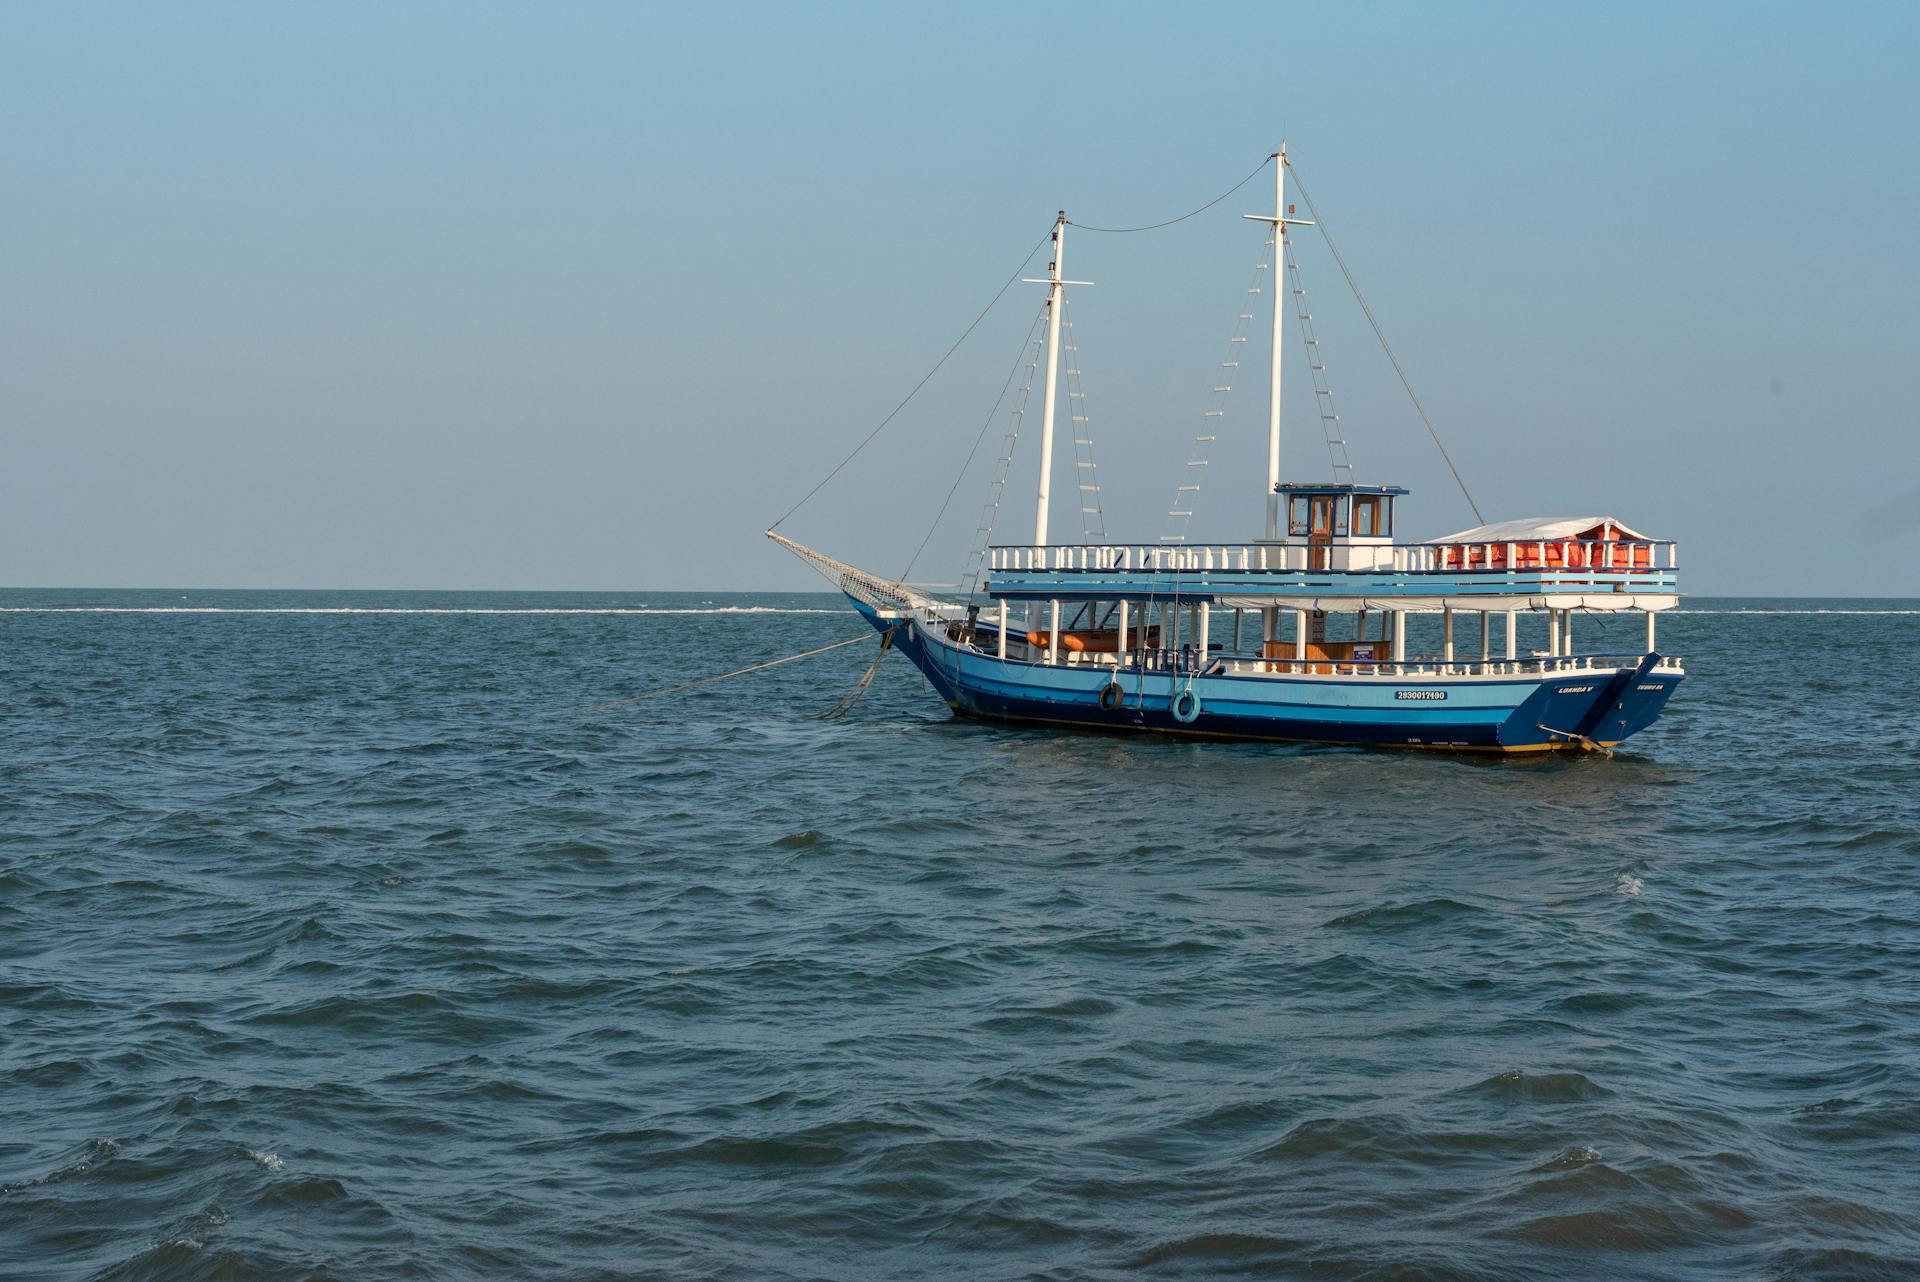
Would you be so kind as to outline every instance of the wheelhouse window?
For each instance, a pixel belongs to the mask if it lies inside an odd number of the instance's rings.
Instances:
[[[1295,495],[1290,497],[1289,506],[1289,522],[1288,531],[1290,536],[1299,537],[1308,535],[1310,528],[1310,501],[1307,496]]]
[[[1355,495],[1353,501],[1352,534],[1358,537],[1383,537],[1387,535],[1386,504],[1383,496]]]
[[[1307,497],[1308,516],[1303,532],[1315,539],[1323,539],[1347,534],[1345,496],[1335,495],[1317,495]]]

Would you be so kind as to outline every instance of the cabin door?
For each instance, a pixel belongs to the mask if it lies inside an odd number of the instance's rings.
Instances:
[[[1313,497],[1310,501],[1308,569],[1313,570],[1326,570],[1330,568],[1330,549],[1333,537],[1336,498],[1329,497]]]

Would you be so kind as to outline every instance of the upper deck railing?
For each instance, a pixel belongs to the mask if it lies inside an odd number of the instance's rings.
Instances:
[[[1313,572],[1394,573],[1480,573],[1527,576],[1573,570],[1610,574],[1677,570],[1677,546],[1672,540],[1556,540],[1462,543],[1301,545],[1272,543],[1198,544],[1000,545],[989,549],[989,570],[995,572],[1195,573],[1298,574]]]

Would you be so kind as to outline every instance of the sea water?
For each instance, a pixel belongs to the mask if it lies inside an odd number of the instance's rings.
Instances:
[[[1664,717],[1617,756],[1517,760],[1022,731],[955,719],[896,655],[849,717],[818,720],[877,652],[872,642],[656,701],[590,706],[860,635],[860,622],[833,596],[12,591],[0,593],[0,1268],[5,1278],[1357,1278],[1911,1278],[1920,1267],[1920,602],[1694,601],[1660,627],[1690,672]],[[1637,649],[1638,620],[1580,620],[1577,647]]]

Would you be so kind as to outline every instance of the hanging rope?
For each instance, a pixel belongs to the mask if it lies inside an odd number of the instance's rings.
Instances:
[[[855,637],[811,650],[725,673],[705,677],[637,695],[591,706],[583,710],[585,715],[595,715],[612,708],[632,703],[660,698],[696,687],[764,670],[860,643],[872,635],[868,630]],[[885,636],[890,639],[890,629]]]
[[[1485,520],[1392,349],[1372,310],[1332,239],[1323,216],[1318,211],[1298,173],[1297,167],[1290,160],[1287,165],[1293,173],[1295,186],[1322,235],[1334,259],[1401,383],[1478,521],[1484,524]]]
[[[907,394],[880,422],[832,471],[767,528],[776,529],[828,484],[898,416],[968,338],[1021,275],[1036,253],[1052,238],[1052,225],[1023,259],[987,304],[954,342]]]
[[[1155,230],[1177,224],[1209,210],[1240,190],[1266,167],[1270,157],[1262,160],[1259,165],[1231,188],[1203,205],[1186,213],[1162,222],[1135,227],[1122,227],[1118,228],[1093,226],[1069,220],[1071,225],[1081,230],[1109,234],[1128,234]]]
[[[880,635],[879,652],[851,689],[831,706],[818,715],[818,719],[831,720],[846,716],[870,688],[892,644],[895,628],[890,627]]]

